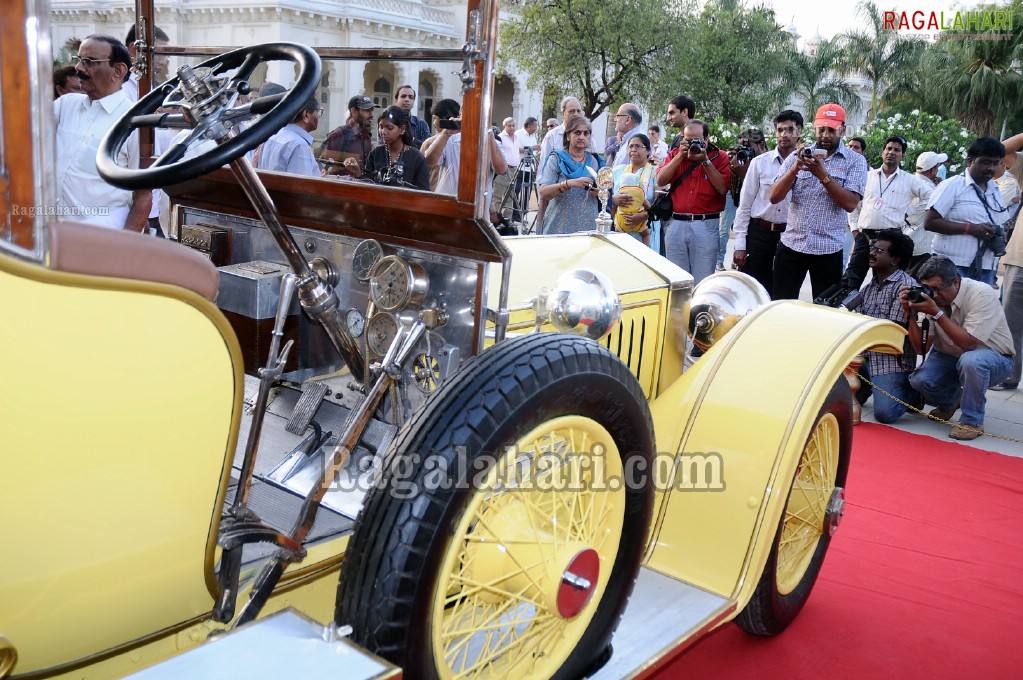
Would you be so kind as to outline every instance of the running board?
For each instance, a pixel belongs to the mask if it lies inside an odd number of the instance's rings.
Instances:
[[[622,619],[612,640],[613,652],[611,659],[598,671],[589,677],[595,680],[617,680],[646,677],[727,619],[735,610],[735,602],[643,567],[640,571],[636,584]]]

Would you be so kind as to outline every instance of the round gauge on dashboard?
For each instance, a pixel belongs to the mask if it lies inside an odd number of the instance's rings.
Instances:
[[[357,308],[350,308],[345,314],[345,322],[352,336],[357,338],[361,336],[364,331],[366,322],[364,315]]]
[[[386,312],[379,312],[371,317],[366,328],[367,338],[366,336],[367,346],[371,354],[378,358],[383,357],[396,336],[398,331],[398,321],[394,315]]]
[[[365,282],[369,280],[374,267],[380,259],[384,257],[384,253],[383,248],[379,242],[373,239],[366,239],[358,244],[354,251],[352,265],[353,274],[358,281]]]
[[[425,298],[429,288],[429,281],[425,270],[421,265],[409,262],[397,255],[390,255],[379,260],[373,269],[370,279],[370,298],[383,311],[396,311],[410,304],[417,304]]]

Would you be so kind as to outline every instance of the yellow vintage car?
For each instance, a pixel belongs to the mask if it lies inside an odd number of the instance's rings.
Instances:
[[[0,503],[0,678],[117,677],[146,668],[274,612],[293,607],[416,678],[619,678],[640,675],[730,619],[757,636],[777,634],[793,620],[809,595],[842,512],[852,433],[851,398],[842,370],[867,347],[899,352],[903,333],[895,325],[795,301],[767,304],[739,273],[712,277],[694,293],[692,277],[624,233],[501,238],[483,218],[484,147],[491,110],[495,4],[470,0],[466,47],[437,56],[463,60],[464,102],[460,181],[454,197],[382,186],[254,171],[244,155],[288,122],[320,81],[321,58],[308,46],[265,43],[210,57],[145,95],[101,143],[97,163],[107,181],[128,189],[165,188],[171,198],[173,239],[166,241],[54,219],[54,162],[46,15],[23,1],[7,7],[0,35],[2,78],[0,289],[2,355]],[[143,170],[125,170],[111,160],[132,129],[184,130],[185,137]],[[287,93],[239,105],[253,70],[266,61],[285,61],[298,74]]]

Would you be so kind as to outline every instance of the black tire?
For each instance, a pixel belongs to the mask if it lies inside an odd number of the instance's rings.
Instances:
[[[781,543],[790,505],[814,443],[814,438],[832,417],[837,421],[838,443],[834,487],[845,487],[852,442],[852,397],[848,382],[841,376],[831,389],[816,417],[814,427],[805,445],[775,537],[769,558],[751,599],[735,620],[736,624],[748,633],[760,636],[771,636],[779,634],[793,621],[807,601],[818,576],[832,536],[825,523],[808,563],[794,587],[779,587],[779,580]]]
[[[506,507],[530,492],[510,491],[511,483],[485,494],[473,485],[427,484],[436,466],[408,464],[410,453],[427,452],[446,467],[450,480],[465,472],[456,469],[460,454],[476,479],[490,470],[501,470],[487,452],[498,452],[560,416],[581,416],[609,432],[625,471],[642,472],[616,496],[622,530],[602,597],[593,594],[582,612],[568,621],[578,621],[579,638],[567,642],[564,662],[545,675],[560,678],[580,677],[607,647],[634,585],[653,509],[652,462],[653,444],[651,415],[639,383],[620,360],[597,343],[575,336],[539,333],[503,342],[470,360],[428,400],[422,409],[405,425],[385,458],[380,483],[369,493],[348,548],[339,581],[335,615],[337,622],[354,626],[353,640],[403,668],[406,678],[439,678],[454,673],[435,652],[431,613],[439,610],[441,620],[466,605],[470,595],[451,595],[455,572],[442,572],[443,559],[465,571],[471,545],[483,545],[483,513],[475,520],[472,508]],[[551,665],[559,652],[546,645],[523,643],[506,658],[525,648]],[[500,659],[471,677],[500,677]],[[394,488],[427,489],[408,498],[394,498]],[[438,588],[443,587],[445,607],[434,610]],[[533,623],[541,617],[538,604]],[[598,492],[593,498],[611,498]],[[546,546],[556,549],[557,539]]]

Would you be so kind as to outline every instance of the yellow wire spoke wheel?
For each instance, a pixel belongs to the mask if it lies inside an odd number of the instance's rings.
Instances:
[[[832,536],[836,530],[844,508],[844,487],[852,441],[851,391],[845,379],[840,377],[832,387],[818,413],[813,427],[801,453],[770,556],[752,597],[735,621],[743,630],[758,635],[775,635],[785,629],[795,618],[809,597],[822,565]]]
[[[335,612],[336,622],[353,626],[353,640],[403,668],[406,679],[578,678],[591,672],[608,656],[611,636],[635,583],[653,509],[653,437],[649,409],[638,382],[617,357],[593,341],[563,334],[539,334],[508,340],[472,358],[428,397],[425,406],[403,427],[383,462],[381,480],[368,495],[342,566]]]
[[[820,418],[803,451],[785,511],[778,548],[777,572],[776,577],[779,594],[788,595],[799,585],[813,558],[818,543],[826,528],[825,517],[829,502],[835,489],[840,439],[837,418],[830,412]]]
[[[577,645],[605,591],[622,535],[625,497],[624,488],[607,489],[607,479],[622,480],[621,457],[609,433],[595,421],[577,416],[564,416],[539,425],[507,448],[474,494],[456,528],[441,568],[432,618],[434,657],[443,660],[441,678],[551,677]]]

